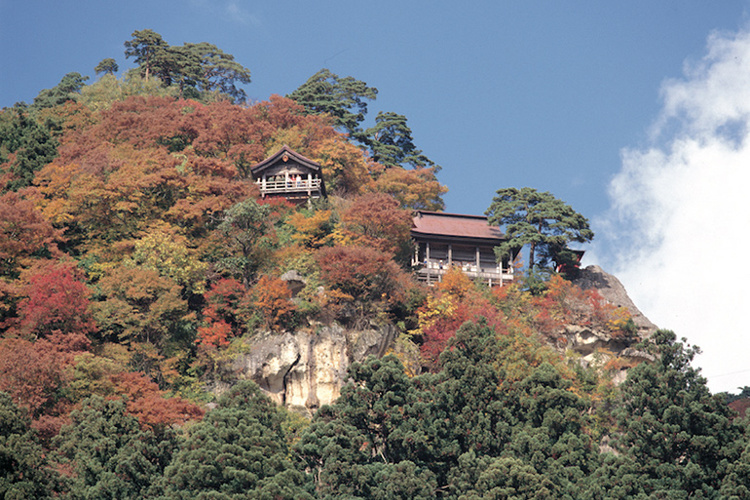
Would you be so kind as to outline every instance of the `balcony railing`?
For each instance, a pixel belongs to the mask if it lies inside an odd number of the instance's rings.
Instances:
[[[454,268],[461,270],[470,278],[475,279],[479,279],[491,286],[501,286],[505,283],[509,283],[513,281],[514,277],[512,269],[503,269],[499,267],[486,267],[482,266],[478,270],[476,265],[467,263],[461,264],[455,262],[450,266],[431,261],[426,263],[422,263],[416,272],[417,280],[430,284],[440,282],[449,269]]]
[[[321,186],[321,179],[302,179],[298,180],[290,179],[288,181],[284,180],[266,180],[258,179],[256,182],[260,188],[262,194],[288,193],[303,192],[320,192]]]

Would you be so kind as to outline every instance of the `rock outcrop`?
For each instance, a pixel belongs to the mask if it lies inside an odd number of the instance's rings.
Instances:
[[[348,330],[338,325],[320,326],[316,331],[300,331],[280,334],[268,333],[260,334],[247,340],[246,353],[236,357],[232,368],[241,378],[253,380],[277,403],[297,412],[310,415],[321,405],[332,403],[339,396],[340,390],[346,382],[347,371],[351,363],[361,361],[370,355],[383,356],[397,334],[395,328],[391,326],[358,330]]]
[[[348,368],[354,362],[362,361],[369,355],[383,356],[394,341],[397,333],[392,325],[362,329],[347,329],[334,324],[295,332],[275,333],[260,333],[248,339],[240,355],[234,358],[231,369],[237,378],[254,380],[276,403],[303,414],[312,415],[319,406],[336,401],[346,380]],[[616,383],[625,378],[627,368],[651,357],[646,353],[640,352],[632,347],[638,340],[649,337],[657,328],[645,317],[632,302],[620,281],[597,266],[590,266],[581,270],[575,284],[584,289],[595,289],[610,303],[629,310],[638,329],[637,336],[630,338],[613,338],[609,332],[582,325],[566,325],[560,336],[565,338],[564,349],[570,349],[579,354],[584,363],[604,363],[613,358],[625,360],[622,371],[614,375]],[[302,281],[297,276],[289,275],[284,277],[289,281]]]
[[[585,290],[594,289],[608,302],[617,307],[624,307],[629,311],[637,330],[636,334],[629,338],[613,338],[609,332],[580,325],[566,325],[564,335],[566,339],[566,347],[581,355],[583,363],[596,363],[603,364],[614,358],[620,358],[623,362],[620,372],[613,375],[615,383],[619,383],[625,379],[627,369],[645,360],[654,360],[651,355],[633,347],[638,341],[648,338],[657,330],[657,326],[644,316],[630,298],[621,282],[615,276],[604,272],[599,266],[593,265],[580,270],[578,277],[573,281],[576,285]]]
[[[609,302],[618,307],[625,307],[630,311],[632,318],[638,329],[638,335],[642,338],[648,338],[657,330],[657,326],[644,316],[640,310],[635,306],[621,282],[614,276],[603,271],[599,266],[593,265],[581,269],[578,276],[574,281],[576,285],[585,290],[590,289],[595,289]]]

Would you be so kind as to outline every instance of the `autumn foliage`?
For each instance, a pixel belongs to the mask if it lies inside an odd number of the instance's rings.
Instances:
[[[421,337],[421,354],[434,369],[441,352],[446,348],[447,343],[464,323],[471,320],[475,321],[482,318],[499,333],[505,332],[507,328],[505,324],[505,315],[493,306],[485,290],[479,289],[460,269],[449,269],[435,288],[435,293],[428,295],[426,302],[417,310],[418,328],[411,333]]]
[[[90,335],[97,331],[92,314],[90,300],[91,293],[84,282],[77,278],[79,275],[69,262],[64,264],[46,264],[27,273],[26,284],[19,289],[18,293],[21,298],[17,305],[17,317],[5,321],[8,334],[31,339],[43,337],[55,332],[66,334]]]
[[[151,429],[184,423],[190,420],[199,420],[203,415],[203,410],[196,405],[179,397],[167,397],[165,391],[159,389],[158,385],[140,373],[134,372],[112,375],[112,379],[118,394],[122,394],[126,401],[128,413],[136,417],[139,421],[142,427]]]
[[[250,106],[237,106],[223,99],[211,103],[140,92],[122,87],[119,95],[110,80],[87,90],[79,101],[40,110],[32,130],[52,122],[49,157],[19,173],[14,170],[22,154],[14,150],[0,159],[0,386],[31,415],[35,427],[49,437],[56,433],[71,411],[89,395],[122,399],[144,429],[163,428],[202,418],[200,409],[186,398],[202,398],[206,382],[234,376],[228,366],[245,339],[262,331],[281,333],[335,321],[357,327],[388,323],[403,333],[399,340],[413,353],[415,369],[439,369],[439,358],[466,321],[483,321],[501,337],[524,343],[535,331],[554,339],[566,322],[580,322],[607,329],[614,336],[627,334],[628,316],[593,294],[554,278],[543,295],[535,297],[514,286],[491,290],[473,283],[459,270],[450,270],[434,289],[417,284],[410,273],[412,209],[440,210],[445,189],[436,179],[436,168],[423,166],[410,169],[375,162],[368,149],[335,129],[332,116],[314,114],[289,99],[277,96]],[[329,197],[298,206],[282,199],[262,198],[249,169],[285,145],[320,164]]]

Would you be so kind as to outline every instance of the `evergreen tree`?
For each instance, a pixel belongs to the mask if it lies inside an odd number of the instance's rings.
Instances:
[[[152,71],[155,57],[161,50],[165,49],[168,45],[159,34],[149,29],[137,31],[132,32],[132,39],[125,42],[124,44],[126,48],[125,53],[126,58],[134,57],[142,75],[148,81]]]
[[[166,470],[161,485],[164,498],[177,499],[209,498],[216,499],[312,499],[306,476],[295,469],[289,459],[289,452],[282,428],[283,415],[271,400],[263,394],[254,382],[241,382],[228,391],[218,402],[218,407],[210,411],[202,421],[187,431],[187,437]]]
[[[598,450],[585,431],[585,416],[590,405],[571,390],[571,382],[562,378],[558,371],[546,361],[510,391],[509,397],[515,421],[510,442],[502,454],[522,462],[518,464],[505,464],[504,468],[519,466],[533,473],[541,475],[547,480],[546,489],[553,494],[553,498],[577,498],[579,493],[586,485],[586,479],[599,464]]]
[[[83,76],[76,72],[72,72],[65,75],[57,85],[51,89],[43,89],[35,98],[31,108],[35,110],[57,106],[71,100],[77,100],[81,90],[85,84],[84,82],[90,78],[87,76]]]
[[[741,458],[745,442],[742,427],[733,420],[732,410],[723,402],[720,396],[712,396],[706,385],[706,381],[690,363],[700,350],[677,341],[674,332],[660,329],[650,340],[646,347],[655,357],[655,361],[640,364],[629,372],[627,380],[622,384],[622,405],[617,416],[621,434],[619,446],[626,459],[617,466],[612,482],[619,483],[624,477],[636,482],[644,494],[659,498],[681,498],[685,497],[720,498],[719,491],[725,478],[734,471],[738,478],[737,483],[742,484],[742,467],[730,467]]]
[[[58,142],[45,127],[38,123],[29,112],[25,105],[18,105],[13,108],[7,108],[0,112],[0,177],[4,174],[8,174],[8,180],[4,187],[0,185],[0,190],[16,191],[24,187],[31,185],[36,172],[54,159],[57,155]]]
[[[172,432],[166,429],[159,434],[141,429],[137,419],[127,413],[124,401],[106,400],[99,396],[93,396],[83,401],[81,408],[71,413],[71,424],[63,428],[55,441],[61,460],[75,472],[68,485],[66,497],[73,499],[103,498],[114,499],[140,499],[148,496],[153,483],[159,478],[171,458],[172,451],[177,445],[176,439]]]
[[[498,191],[486,213],[490,224],[503,227],[508,241],[495,248],[498,258],[506,258],[527,244],[529,248],[529,268],[533,268],[538,263],[545,267],[551,261],[561,264],[558,254],[563,251],[569,242],[573,241],[581,243],[591,241],[594,235],[586,218],[574,211],[571,207],[548,192],[540,192],[529,187],[520,189],[514,188],[505,188]],[[541,257],[537,263],[537,256]]]
[[[392,112],[379,112],[376,118],[376,126],[367,129],[364,133],[367,138],[366,141],[373,159],[387,167],[403,167],[422,168],[426,167],[440,169],[414,145],[411,130],[408,126],[406,117]]]
[[[103,73],[108,75],[112,75],[119,71],[119,66],[113,58],[105,58],[94,68],[96,73],[99,74]]]
[[[378,90],[373,87],[368,87],[366,83],[355,79],[350,76],[342,78],[325,68],[310,77],[302,86],[286,96],[301,105],[311,114],[328,114],[334,118],[336,126],[349,134],[351,138],[361,143],[366,143],[366,136],[361,127],[367,112],[367,100],[375,100]]]
[[[34,432],[29,427],[29,419],[16,405],[7,393],[0,392],[0,498],[11,500],[52,498],[56,478],[48,467],[46,458]]]
[[[214,45],[204,42],[195,44],[187,43],[181,46],[171,46],[165,42],[159,34],[151,30],[133,31],[133,39],[125,42],[126,58],[133,57],[139,66],[138,71],[147,81],[152,74],[160,79],[165,86],[177,85],[181,96],[196,98],[206,97],[201,94],[216,91],[236,102],[240,102],[246,99],[245,91],[237,87],[237,83],[250,83],[250,71],[234,60],[234,56],[225,53]]]
[[[296,448],[306,468],[312,471],[316,481],[316,490],[321,498],[433,498],[436,487],[435,475],[429,470],[428,464],[432,457],[428,450],[433,445],[423,430],[428,416],[421,401],[423,392],[405,375],[402,364],[394,357],[388,356],[382,359],[370,358],[361,364],[355,363],[350,368],[351,383],[344,387],[340,397],[333,406],[321,408],[312,424],[306,430]]]

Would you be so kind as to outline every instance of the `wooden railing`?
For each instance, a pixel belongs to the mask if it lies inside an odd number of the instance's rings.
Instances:
[[[469,278],[476,279],[480,279],[491,286],[502,286],[502,284],[512,282],[514,278],[511,268],[504,270],[498,267],[483,267],[477,270],[476,265],[454,265],[454,267],[463,271]],[[416,270],[416,275],[418,280],[430,284],[440,282],[451,266],[444,265],[434,262],[428,262],[427,265],[423,265]]]
[[[273,181],[259,179],[255,182],[259,185],[262,194],[277,193],[284,193],[305,191],[316,192],[320,191],[321,183],[321,179],[304,179],[304,178],[298,181],[291,179],[289,181],[281,180],[277,180]]]

